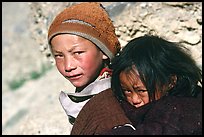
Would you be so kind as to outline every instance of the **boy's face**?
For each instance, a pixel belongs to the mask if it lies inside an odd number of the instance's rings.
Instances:
[[[149,96],[146,88],[140,79],[139,74],[134,70],[129,70],[127,71],[122,71],[120,74],[120,80],[121,86],[123,90],[124,94],[125,95],[127,100],[129,103],[137,108],[142,106],[148,103],[149,101]]]
[[[77,88],[82,88],[84,87],[97,78],[102,68],[103,64],[103,59],[107,59],[107,55],[106,57],[93,43],[88,40],[78,36],[69,34],[61,34],[63,35],[58,35],[53,38],[51,42],[52,47],[52,51],[55,59],[57,68],[62,75],[67,79]]]

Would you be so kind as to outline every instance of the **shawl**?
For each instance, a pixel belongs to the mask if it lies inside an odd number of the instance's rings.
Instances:
[[[110,86],[111,81],[110,83],[111,70],[107,68],[103,68],[99,76],[95,81],[90,84],[80,92],[70,93],[66,91],[61,91],[59,96],[59,100],[65,112],[68,117],[70,123],[73,125],[76,118],[78,114],[82,108],[90,99],[90,98],[104,90],[109,89],[111,85]]]
[[[130,125],[117,126],[110,130],[102,133],[100,134],[107,135],[201,135],[202,133],[202,91],[196,98],[192,97],[165,96],[158,100],[147,104],[141,107],[137,108],[131,105],[127,102],[123,102],[122,105],[124,111],[127,116],[132,123],[131,127]]]
[[[103,132],[111,129],[115,126],[119,125],[123,125],[127,123],[131,123],[125,115],[125,114],[121,107],[119,102],[118,101],[110,88],[104,91],[103,91],[96,95],[87,102],[82,109],[79,114],[73,126],[71,133],[71,135],[92,135],[99,134]]]

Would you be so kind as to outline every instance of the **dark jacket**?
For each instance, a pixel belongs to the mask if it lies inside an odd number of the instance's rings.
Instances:
[[[96,95],[89,100],[84,106],[78,115],[72,129],[71,134],[72,135],[91,135],[98,134],[105,131],[109,130],[118,125],[122,125],[126,123],[131,123],[125,115],[123,110],[118,101],[114,95],[111,89],[107,89],[107,90],[101,92]]]
[[[201,91],[197,98],[189,97],[185,97],[167,96],[163,97],[157,101],[155,101],[138,108],[136,108],[128,103],[123,101],[122,106],[127,116],[132,123],[133,127],[126,125],[119,126],[114,129],[113,129],[102,134],[105,135],[201,135],[202,133],[202,93]]]

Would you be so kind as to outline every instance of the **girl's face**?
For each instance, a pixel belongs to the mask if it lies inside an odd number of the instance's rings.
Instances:
[[[120,80],[121,86],[128,102],[132,105],[136,107],[137,108],[142,106],[148,103],[149,101],[149,96],[146,88],[142,82],[139,76],[138,72],[133,69],[129,70],[131,71],[122,71],[120,74]]]
[[[84,87],[96,79],[100,72],[103,66],[103,59],[107,59],[107,55],[106,57],[93,43],[88,40],[78,36],[69,34],[61,34],[63,35],[58,35],[53,38],[51,42],[52,47],[52,51],[55,59],[57,68],[62,75],[67,79],[77,88],[82,88]]]

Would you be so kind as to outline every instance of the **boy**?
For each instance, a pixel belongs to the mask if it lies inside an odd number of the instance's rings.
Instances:
[[[102,91],[106,90],[110,88],[110,81],[111,71],[109,67],[111,60],[120,49],[120,44],[115,33],[115,29],[107,13],[104,8],[100,3],[96,2],[82,2],[84,3],[77,4],[67,8],[59,14],[55,18],[50,27],[48,33],[48,41],[53,55],[55,59],[57,68],[61,74],[73,84],[76,88],[75,93],[66,93],[62,91],[59,98],[62,105],[68,117],[71,124],[74,124],[75,120],[83,106],[94,96]]]

